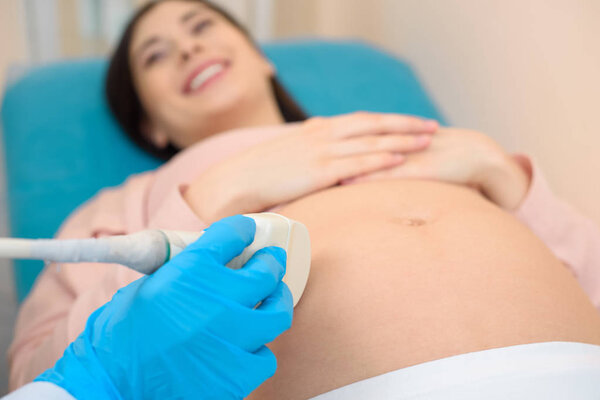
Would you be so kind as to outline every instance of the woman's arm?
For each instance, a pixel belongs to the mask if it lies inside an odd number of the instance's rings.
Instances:
[[[596,308],[600,310],[600,230],[594,222],[580,214],[567,204],[556,197],[550,189],[540,169],[527,156],[517,155],[513,158],[518,162],[531,178],[528,192],[519,206],[513,213],[535,233],[572,272]]]
[[[570,269],[596,308],[600,310],[600,231],[594,222],[580,214],[565,202],[557,198],[551,190],[540,169],[527,156],[522,154],[509,156],[502,151],[499,158],[503,157],[503,162],[496,162],[493,168],[488,168],[479,185],[484,194],[505,210],[510,211],[534,232],[554,254],[559,259]]]

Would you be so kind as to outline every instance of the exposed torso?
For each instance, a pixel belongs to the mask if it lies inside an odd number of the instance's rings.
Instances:
[[[312,263],[311,274],[303,298],[295,309],[293,327],[269,345],[279,360],[277,373],[252,394],[249,399],[304,399],[361,380],[404,367],[457,354],[517,344],[561,340],[600,344],[600,318],[570,273],[528,229],[511,215],[497,208],[471,189],[437,182],[397,180],[338,187],[319,192],[286,205],[278,212],[305,224],[309,229],[312,245]]]

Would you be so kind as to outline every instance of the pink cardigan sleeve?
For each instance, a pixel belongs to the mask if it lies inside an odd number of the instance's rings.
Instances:
[[[531,176],[530,188],[525,198],[518,208],[514,211],[514,215],[529,227],[572,272],[596,308],[600,310],[600,230],[594,222],[580,214],[567,204],[554,196],[537,165],[524,155],[515,155],[515,158]]]

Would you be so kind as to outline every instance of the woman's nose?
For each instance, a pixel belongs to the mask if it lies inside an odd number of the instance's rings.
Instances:
[[[192,56],[193,55],[199,53],[201,50],[201,46],[197,43],[193,43],[182,48],[181,51],[181,60],[184,62],[188,61]]]

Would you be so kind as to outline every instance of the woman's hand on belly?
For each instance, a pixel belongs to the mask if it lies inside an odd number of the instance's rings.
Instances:
[[[196,214],[208,223],[233,214],[259,212],[279,204],[291,201],[315,191],[332,186],[345,179],[397,166],[404,161],[404,154],[425,149],[431,141],[430,137],[438,128],[437,122],[396,114],[379,114],[363,112],[328,118],[314,118],[302,123],[283,125],[281,134],[274,139],[264,142],[214,165],[193,181],[183,196]]]
[[[378,171],[345,181],[343,183],[352,183],[397,178],[430,179],[468,186],[477,189],[490,200],[502,208],[509,210],[515,209],[520,203],[527,192],[530,178],[517,161],[509,155],[491,138],[480,132],[462,129],[450,128],[441,128],[432,138],[432,143],[425,151],[408,155],[406,161],[401,165],[382,171]]]

